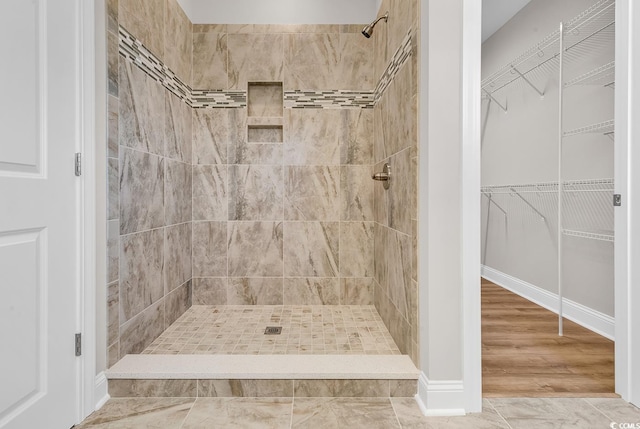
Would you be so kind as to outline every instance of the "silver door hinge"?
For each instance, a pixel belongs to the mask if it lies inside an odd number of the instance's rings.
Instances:
[[[621,206],[621,194],[614,194],[613,197],[613,205],[617,207],[617,206]]]
[[[82,355],[82,334],[80,333],[76,333],[75,336],[75,356],[77,356],[77,357]]]
[[[82,174],[82,154],[78,152],[78,153],[75,154],[75,175],[77,176],[81,176]]]

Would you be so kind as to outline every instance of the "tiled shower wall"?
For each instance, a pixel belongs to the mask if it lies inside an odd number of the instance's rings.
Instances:
[[[390,17],[387,25],[377,25],[372,37],[375,47],[375,76],[382,76],[396,50],[401,46],[409,33],[411,37],[409,49],[413,54],[400,67],[392,81],[377,102],[374,109],[375,138],[374,151],[375,170],[380,172],[385,161],[390,164],[393,174],[390,189],[385,191],[381,185],[375,185],[374,269],[375,275],[375,305],[401,352],[409,355],[418,366],[418,299],[417,264],[417,157],[418,153],[417,134],[417,42],[419,35],[417,0],[383,0],[379,14],[389,11]]]
[[[134,65],[118,54],[118,25],[125,27],[148,47],[185,81],[189,82],[191,75],[191,39],[192,25],[175,0],[108,0],[108,196],[108,365],[112,364],[125,354],[140,352],[191,305],[191,250],[192,244],[191,169],[191,108],[169,92]]]
[[[194,109],[193,211],[193,303],[201,304],[373,304],[373,237],[374,225],[372,167],[373,161],[373,109],[338,107],[320,108],[320,103],[309,102],[316,108],[291,108],[277,91],[274,96],[249,96],[247,107],[227,109]],[[373,92],[375,79],[372,67],[373,44],[359,34],[361,26],[318,25],[194,25],[193,43],[193,84],[195,89],[222,90],[247,90],[248,82],[281,82],[286,99],[292,91],[324,91],[347,90]],[[282,123],[282,142],[252,143],[247,142],[247,125],[258,122],[271,123]]]
[[[124,0],[109,0],[109,365],[127,353],[138,353],[193,303],[202,304],[375,304],[399,347],[417,362],[416,208],[416,81],[415,28],[409,23],[418,15],[395,0],[383,3],[396,18],[377,26],[373,41],[359,35],[362,26],[321,26],[191,25],[176,1]],[[118,25],[124,27],[198,95],[233,100],[232,108],[221,108],[224,102],[184,103],[118,53]],[[249,82],[279,82],[284,92],[284,107],[273,108],[274,97],[245,97]],[[282,142],[248,143],[247,126],[258,123],[282,125]],[[386,193],[369,178],[388,159],[395,170],[392,188]]]

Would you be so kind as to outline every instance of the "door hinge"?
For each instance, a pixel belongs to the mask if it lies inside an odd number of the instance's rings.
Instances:
[[[82,174],[82,155],[79,151],[78,153],[75,153],[75,175],[77,176],[81,176]]]
[[[620,206],[621,206],[621,194],[614,194],[613,197],[613,205],[617,207]]]
[[[80,333],[76,333],[75,336],[75,356],[81,356],[82,354],[82,334]]]

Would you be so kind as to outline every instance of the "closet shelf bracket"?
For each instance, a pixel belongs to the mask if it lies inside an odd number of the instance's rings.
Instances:
[[[544,92],[539,90],[529,79],[527,79],[525,75],[519,71],[516,67],[512,65],[511,67],[512,71],[513,71],[519,75],[531,88],[539,94],[541,98],[544,98]]]
[[[518,192],[517,192],[515,188],[511,188],[512,193],[516,195],[518,197],[527,205],[537,214],[538,214],[543,222],[546,222],[546,219],[544,215],[538,210],[528,201]]]
[[[506,102],[504,106],[496,100],[490,92],[485,89],[483,89],[483,90],[490,100],[498,105],[504,112],[505,113],[507,113],[507,111]]]
[[[507,212],[497,203],[493,200],[492,195],[491,193],[483,193],[488,199],[489,203],[494,205],[498,210],[502,212],[506,220],[507,216]]]

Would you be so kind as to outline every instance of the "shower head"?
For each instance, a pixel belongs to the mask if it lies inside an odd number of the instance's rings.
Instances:
[[[373,32],[373,30],[375,26],[380,20],[384,19],[385,22],[388,22],[389,12],[387,11],[384,15],[378,18],[363,28],[362,33],[366,38],[370,38]]]

